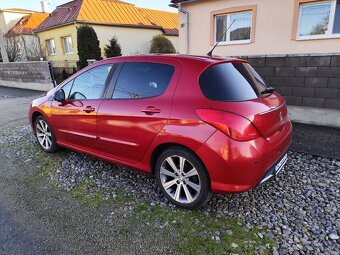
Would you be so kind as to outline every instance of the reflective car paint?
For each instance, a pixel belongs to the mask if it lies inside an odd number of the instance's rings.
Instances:
[[[218,102],[207,99],[200,90],[199,77],[210,66],[233,61],[240,62],[246,62],[242,60],[176,55],[153,56],[137,56],[113,58],[98,62],[80,71],[48,93],[45,97],[34,100],[29,113],[31,124],[36,114],[41,114],[47,119],[56,135],[58,144],[114,163],[126,165],[146,173],[153,174],[154,162],[154,156],[163,148],[170,145],[180,145],[191,150],[199,157],[206,168],[210,178],[212,192],[242,192],[257,186],[265,172],[269,168],[283,155],[291,142],[292,125],[288,118],[285,100],[277,93],[272,94],[252,100],[240,102]],[[108,97],[97,100],[76,100],[70,104],[62,105],[53,100],[53,94],[65,84],[84,72],[96,66],[111,63],[136,62],[164,62],[175,66],[176,71],[165,93],[159,97],[134,100],[113,100]],[[252,122],[262,135],[254,140],[243,142],[235,141],[212,126],[203,121],[197,114],[197,109],[215,109],[240,115]],[[161,112],[149,115],[142,111],[151,106]],[[94,107],[95,111],[87,113],[81,110],[88,106]]]

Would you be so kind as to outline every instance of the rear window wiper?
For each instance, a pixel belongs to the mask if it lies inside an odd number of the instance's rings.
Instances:
[[[271,87],[267,87],[266,89],[261,92],[261,95],[273,93],[275,90],[275,88]]]

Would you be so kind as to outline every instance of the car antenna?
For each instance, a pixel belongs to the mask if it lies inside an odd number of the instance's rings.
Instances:
[[[216,43],[210,52],[209,51],[207,55],[211,57],[212,57],[213,53],[213,52],[220,42],[231,27],[236,20],[235,18],[232,23],[230,25],[222,35]]]

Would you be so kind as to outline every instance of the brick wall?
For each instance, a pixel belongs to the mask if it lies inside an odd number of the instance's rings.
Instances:
[[[289,105],[321,108],[336,109],[340,110],[340,55],[286,55],[284,56],[255,56],[246,58],[259,73],[263,76],[270,86],[272,86],[285,97]]]
[[[21,88],[29,89],[47,91],[54,87],[53,86],[50,72],[48,62],[40,62],[18,62],[4,63],[0,63],[0,86],[14,87]]]

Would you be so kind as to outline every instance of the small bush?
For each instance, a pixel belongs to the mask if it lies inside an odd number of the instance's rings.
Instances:
[[[151,44],[150,53],[176,53],[175,47],[173,45],[171,41],[162,35],[157,35],[156,37],[155,35],[151,41]]]
[[[119,45],[118,41],[116,37],[114,37],[108,42],[110,42],[104,49],[104,53],[107,58],[120,56],[122,55],[121,50],[120,43]]]

